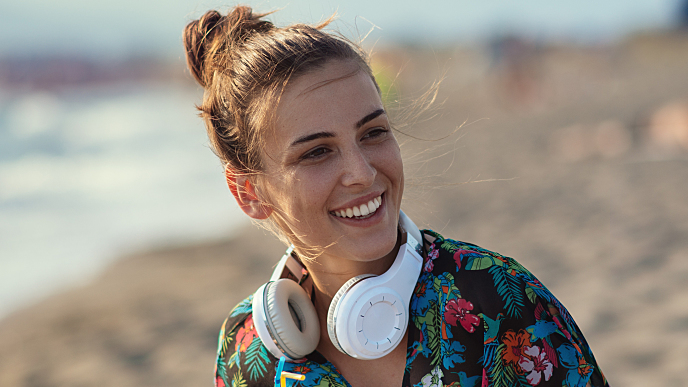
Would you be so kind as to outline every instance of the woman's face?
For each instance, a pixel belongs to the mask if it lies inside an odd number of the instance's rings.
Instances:
[[[318,262],[324,265],[323,269],[339,271],[346,270],[346,263],[374,261],[390,253],[396,244],[398,219],[404,184],[403,167],[399,148],[375,86],[371,78],[352,61],[335,60],[327,63],[322,67],[292,80],[284,91],[276,111],[276,123],[274,133],[266,135],[264,162],[265,166],[264,189],[268,199],[284,216],[295,245],[325,248]]]

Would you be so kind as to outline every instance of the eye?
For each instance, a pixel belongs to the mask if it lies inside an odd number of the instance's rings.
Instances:
[[[388,129],[387,129],[383,127],[375,127],[363,135],[362,139],[368,139],[380,137],[384,135],[388,132]]]
[[[302,155],[300,159],[303,160],[314,160],[322,157],[331,151],[327,148],[323,147],[319,147],[309,151]]]

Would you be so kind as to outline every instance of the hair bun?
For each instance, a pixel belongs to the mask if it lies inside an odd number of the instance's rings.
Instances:
[[[204,74],[206,57],[214,37],[220,29],[219,26],[224,17],[218,12],[214,10],[207,12],[200,18],[189,23],[184,30],[183,35],[187,64],[192,74],[202,87],[206,87]]]
[[[274,28],[273,23],[260,19],[270,13],[264,13],[254,14],[251,8],[247,6],[236,6],[227,16],[228,33],[230,40],[236,43],[242,43],[248,39],[253,34],[266,32]]]
[[[209,66],[218,61],[214,60],[218,55],[227,54],[240,44],[246,41],[252,34],[268,31],[274,27],[272,23],[261,18],[269,13],[255,14],[249,6],[237,6],[226,16],[222,16],[218,11],[212,10],[207,12],[200,18],[189,23],[185,28],[183,34],[187,63],[192,75],[205,88],[210,82],[209,77],[213,71],[207,71]],[[231,42],[228,48],[225,42]]]

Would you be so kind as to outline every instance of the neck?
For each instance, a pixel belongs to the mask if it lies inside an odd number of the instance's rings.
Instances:
[[[377,259],[368,261],[356,261],[339,257],[330,256],[326,252],[314,260],[304,260],[302,262],[308,271],[313,281],[313,300],[316,310],[321,321],[326,321],[329,307],[332,299],[340,288],[350,279],[356,276],[366,274],[380,275],[386,272],[393,264],[399,250],[401,242],[401,238],[398,235],[396,244],[390,252],[383,256]]]

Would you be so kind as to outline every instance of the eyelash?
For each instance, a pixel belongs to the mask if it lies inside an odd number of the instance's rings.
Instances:
[[[301,160],[305,160],[314,159],[320,157],[329,152],[329,149],[328,149],[324,147],[318,147],[304,154],[301,158]]]
[[[388,129],[387,129],[383,127],[376,127],[366,133],[361,139],[378,137],[388,132]]]

